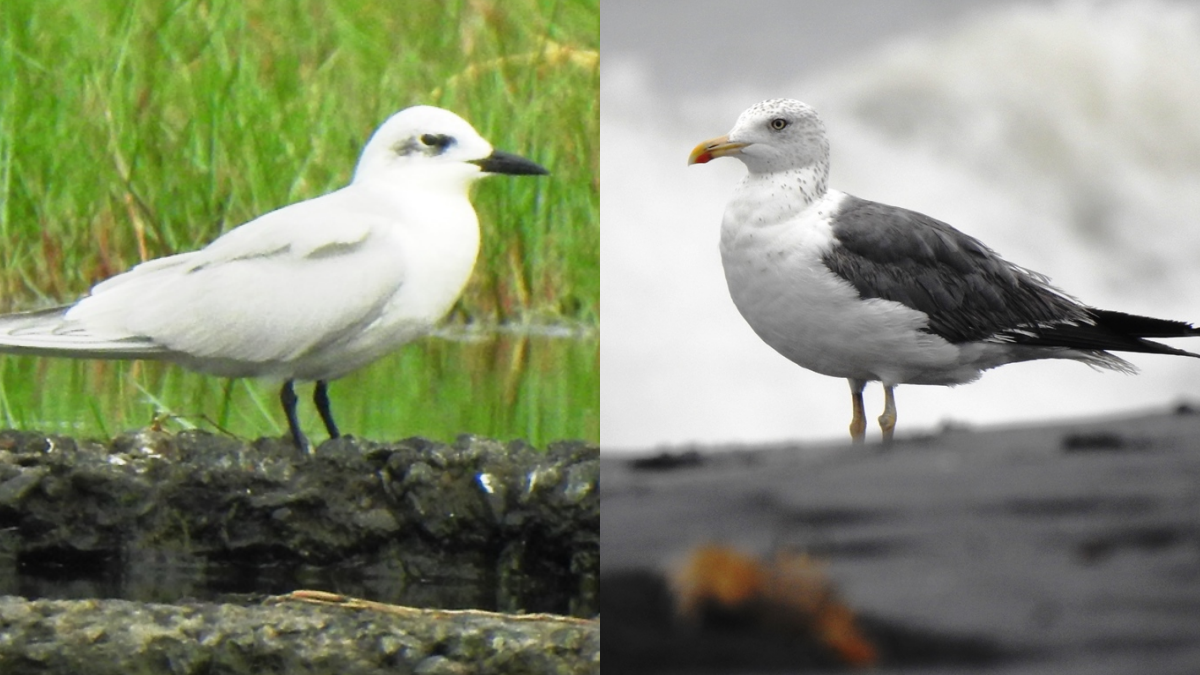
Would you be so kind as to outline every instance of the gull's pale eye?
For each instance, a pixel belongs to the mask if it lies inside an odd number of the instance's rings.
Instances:
[[[444,150],[451,145],[454,141],[453,137],[443,134],[427,134],[422,135],[420,139],[423,144],[429,147],[437,149],[439,152]]]
[[[788,126],[788,121],[783,118],[775,118],[770,121],[770,127],[774,130],[778,131],[782,130]]]

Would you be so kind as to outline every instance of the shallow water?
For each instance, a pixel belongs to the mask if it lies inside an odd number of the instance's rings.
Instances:
[[[415,438],[384,444],[347,438],[321,444],[311,455],[301,454],[287,439],[263,439],[251,445],[202,430],[173,434],[143,430],[104,444],[5,429],[0,438],[0,594],[34,598],[109,598],[172,603],[186,598],[233,602],[300,589],[313,589],[411,606],[595,614],[599,531],[598,452],[594,442],[554,442],[545,453],[519,440],[503,443],[484,437],[460,437],[452,445]]]
[[[599,440],[599,343],[595,330],[552,328],[512,330],[449,330],[411,344],[371,366],[330,384],[330,394],[335,415],[343,434],[383,441],[418,435],[447,442],[465,432],[505,440],[522,438],[538,448],[558,439]],[[151,362],[111,362],[5,356],[0,357],[0,425],[55,434],[106,439],[122,432],[158,423],[170,430],[198,428],[250,439],[284,434],[287,426],[278,400],[278,384],[249,380],[230,381],[188,372],[174,365]],[[312,386],[299,386],[301,424],[314,443],[325,441],[325,433],[310,401]]]
[[[93,561],[79,565],[41,565],[21,564],[0,566],[0,594],[35,599],[80,599],[99,598],[170,604],[185,599],[219,602],[289,593],[301,589],[318,590],[405,606],[448,609],[571,613],[573,597],[569,594],[539,596],[537,606],[508,606],[495,576],[427,578],[412,578],[400,570],[361,566],[348,561],[344,566],[312,567],[281,565],[262,567],[232,564],[215,564],[197,556],[157,552],[134,552],[137,575],[126,574],[121,560]]]

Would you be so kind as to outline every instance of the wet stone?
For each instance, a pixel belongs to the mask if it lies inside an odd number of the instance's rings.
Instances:
[[[120,600],[29,600],[0,596],[0,671],[13,675],[87,672],[91,675],[162,672],[248,674],[305,673],[312,675],[367,675],[412,672],[481,675],[488,673],[556,673],[590,675],[599,673],[599,624],[594,621],[565,620],[560,617],[525,617],[519,621],[504,616],[371,607],[314,604],[287,599],[240,604],[185,601],[176,604],[138,603]]]
[[[6,533],[0,564],[0,594],[57,595],[48,579],[71,584],[73,597],[88,587],[107,597],[166,600],[181,597],[213,598],[226,593],[277,593],[308,585],[390,603],[493,609],[596,615],[598,605],[594,592],[599,565],[599,451],[593,444],[556,442],[547,451],[464,434],[449,445],[416,437],[385,444],[346,437],[322,443],[311,456],[302,455],[281,438],[248,442],[195,430],[174,434],[145,429],[121,436],[109,444],[14,431],[0,431],[0,526]],[[439,584],[449,589],[444,603],[437,600]]]
[[[23,469],[15,467],[15,475],[6,475],[0,486],[0,507],[16,508],[30,490],[39,484],[44,476],[49,473],[49,469],[44,467],[35,467]]]

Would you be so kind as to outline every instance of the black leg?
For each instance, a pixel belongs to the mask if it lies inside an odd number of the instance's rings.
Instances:
[[[308,441],[301,430],[297,416],[297,397],[294,391],[293,380],[287,380],[282,387],[280,397],[289,425],[290,433],[297,448],[304,452],[309,452],[309,447]]]
[[[327,382],[319,379],[316,383],[314,394],[314,402],[331,440],[341,437],[339,431],[333,417],[327,390]]]

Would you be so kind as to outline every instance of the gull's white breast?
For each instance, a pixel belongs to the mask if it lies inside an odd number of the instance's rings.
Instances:
[[[759,337],[784,356],[807,369],[829,376],[896,383],[947,379],[964,382],[977,376],[977,372],[950,375],[960,367],[960,348],[921,329],[928,323],[925,314],[895,302],[879,299],[863,300],[853,286],[830,271],[821,259],[835,244],[832,221],[845,194],[832,190],[807,207],[779,196],[779,186],[748,180],[741,185],[726,209],[722,227],[721,252],[728,286],[735,305]]]

